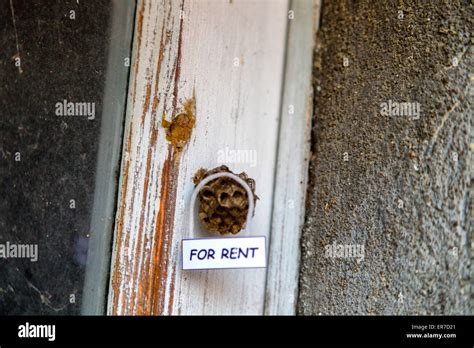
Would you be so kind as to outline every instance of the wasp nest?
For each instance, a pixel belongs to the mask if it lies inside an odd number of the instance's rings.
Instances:
[[[200,191],[198,195],[199,207],[199,219],[204,228],[210,232],[222,235],[231,233],[236,234],[245,228],[249,205],[248,196],[246,190],[238,183],[234,180],[228,177],[221,177],[207,183]],[[225,172],[235,174],[224,165],[208,171],[201,168],[194,176],[193,181],[196,185],[202,180],[208,176],[216,173]],[[237,175],[249,185],[253,193],[254,204],[258,198],[255,193],[255,181],[247,176],[244,172]]]

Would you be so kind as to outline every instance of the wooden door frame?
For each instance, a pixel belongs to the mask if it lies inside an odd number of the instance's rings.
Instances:
[[[131,71],[125,125],[108,303],[108,315],[212,314],[295,314],[298,284],[300,235],[304,214],[312,109],[312,53],[320,0],[220,1],[163,1],[140,0],[137,5]],[[260,159],[258,171],[245,163],[236,165],[236,170],[245,170],[257,179],[257,193],[261,198],[253,225],[259,235],[270,237],[268,270],[203,271],[183,274],[179,268],[179,242],[185,228],[183,220],[192,186],[191,177],[199,166],[216,167],[216,149],[228,145],[236,149],[256,150]],[[196,126],[189,142],[181,153],[167,141],[161,120],[179,113],[185,102],[194,99],[196,103]]]

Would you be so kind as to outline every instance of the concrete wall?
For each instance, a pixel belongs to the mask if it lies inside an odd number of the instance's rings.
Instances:
[[[315,110],[313,124],[313,157],[311,162],[307,213],[302,240],[302,260],[298,312],[305,315],[326,314],[472,314],[471,266],[470,159],[473,105],[472,4],[468,1],[333,1],[323,1],[321,24],[314,61]],[[381,114],[381,103],[409,102],[415,109],[402,115]],[[345,253],[329,255],[327,246],[335,244],[346,246]],[[365,248],[359,263],[350,253],[350,246]],[[416,102],[421,112],[416,114]]]

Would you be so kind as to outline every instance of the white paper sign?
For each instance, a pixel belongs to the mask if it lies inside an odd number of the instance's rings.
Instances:
[[[186,239],[182,241],[182,252],[183,270],[211,269],[248,268],[262,268],[266,267],[266,244],[265,237],[230,237],[227,238]]]

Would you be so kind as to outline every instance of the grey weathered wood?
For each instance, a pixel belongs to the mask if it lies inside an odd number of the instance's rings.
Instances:
[[[111,240],[113,232],[116,194],[123,126],[123,117],[125,110],[126,92],[129,69],[125,65],[124,59],[130,54],[130,44],[132,37],[135,1],[127,2],[114,2],[112,9],[111,33],[108,58],[106,79],[101,120],[101,131],[99,143],[93,206],[92,212],[86,271],[82,299],[81,313],[87,315],[99,315],[104,314],[106,306],[106,291],[110,266]]]
[[[283,98],[282,102],[279,141],[272,222],[269,265],[267,279],[265,309],[265,314],[295,314],[295,308],[297,297],[300,254],[300,238],[302,225],[304,220],[306,187],[310,152],[310,138],[312,111],[312,59],[314,36],[318,21],[320,6],[320,0],[292,0],[290,7],[290,15],[294,14],[294,18],[289,21],[288,43],[287,47]]]

